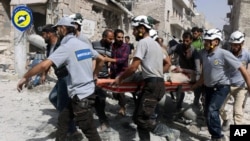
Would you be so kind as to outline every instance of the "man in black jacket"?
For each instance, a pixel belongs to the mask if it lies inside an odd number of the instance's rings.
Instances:
[[[49,95],[49,99],[50,101],[56,109],[60,112],[67,106],[70,99],[68,95],[67,88],[66,80],[68,76],[68,72],[64,64],[62,66],[58,68],[55,66],[53,66],[55,74],[56,75],[58,79],[56,83],[56,84],[52,90]],[[60,39],[57,35],[55,29],[54,29],[52,24],[46,24],[42,29],[42,36],[47,44],[46,51],[46,56],[49,57],[60,45],[61,40]],[[80,132],[78,132],[74,122],[72,119],[69,124],[69,128],[68,132],[69,138],[73,138],[81,140],[83,138]],[[47,75],[43,75],[42,77],[42,81],[44,81],[46,76]]]

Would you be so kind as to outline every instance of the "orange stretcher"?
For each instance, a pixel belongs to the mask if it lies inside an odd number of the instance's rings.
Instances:
[[[96,84],[103,89],[109,91],[119,93],[130,92],[134,92],[138,91],[138,89],[142,88],[143,84],[143,82],[125,82],[121,84],[118,86],[114,86],[110,85],[114,82],[114,79],[98,79]],[[181,83],[171,82],[165,81],[165,90],[168,92],[174,91],[172,92],[179,91],[187,91],[191,90],[191,85],[188,83]]]

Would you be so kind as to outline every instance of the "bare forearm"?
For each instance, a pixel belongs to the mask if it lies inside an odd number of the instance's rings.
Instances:
[[[93,74],[94,72],[94,77],[97,77],[99,72],[100,72],[104,64],[104,58],[98,58],[100,59],[96,59],[95,63],[96,62],[95,68]]]
[[[204,84],[203,71],[202,74],[201,73],[199,80],[198,78],[198,82],[197,80],[195,84],[190,87],[193,89],[194,89],[198,87],[203,85]]]
[[[105,62],[110,62],[115,63],[116,61],[117,60],[112,58],[106,57],[105,58]]]
[[[248,89],[249,91],[250,89],[250,78],[249,74],[243,65],[242,67],[241,65],[240,70],[245,81],[247,85]]]
[[[31,69],[25,74],[24,75],[23,77],[26,78],[26,79],[31,77],[37,74],[45,72],[48,70],[49,66],[47,68],[46,63],[45,61],[44,61],[40,63],[35,66]]]
[[[166,73],[167,73],[171,65],[172,64],[166,64],[165,66],[164,64],[163,72]]]
[[[182,67],[182,73],[190,74],[194,74],[196,72],[194,70],[188,69],[183,69]]]
[[[130,67],[124,71],[119,77],[119,78],[121,81],[125,79],[131,75],[137,70],[135,69],[134,69],[131,67]]]
[[[168,72],[168,71],[172,64],[171,63],[170,57],[168,56],[162,61],[164,62],[163,65],[164,63],[163,70],[164,73]]]

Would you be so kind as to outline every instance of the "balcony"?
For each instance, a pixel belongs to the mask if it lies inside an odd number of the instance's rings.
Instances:
[[[228,33],[231,33],[232,27],[229,25],[224,25],[223,28],[224,31]]]
[[[235,0],[228,0],[228,5],[233,5],[233,1]]]
[[[228,12],[226,15],[226,17],[230,19],[231,17],[231,12]]]
[[[189,0],[176,0],[176,2],[180,4],[183,8],[190,8],[190,4]]]
[[[31,0],[33,1],[29,0],[11,0],[10,5],[14,5],[27,4],[44,4],[49,0]]]
[[[135,0],[119,0],[121,4],[122,3],[129,11],[132,11],[133,5],[134,7]]]
[[[173,27],[174,26],[178,28],[181,28],[182,30],[183,26],[183,21],[181,20],[177,17],[171,16],[170,19],[170,23]]]

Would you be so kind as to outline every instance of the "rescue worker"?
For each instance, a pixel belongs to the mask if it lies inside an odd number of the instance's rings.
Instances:
[[[62,39],[61,44],[55,52],[54,52],[44,61],[40,63],[26,73],[24,74],[23,78],[19,81],[17,85],[17,89],[19,92],[23,89],[23,85],[27,84],[30,77],[37,74],[45,71],[54,64],[57,68],[63,64],[65,64],[69,74],[67,81],[67,85],[69,96],[71,99],[67,107],[64,108],[60,114],[58,120],[58,128],[56,136],[56,141],[65,141],[66,139],[69,121],[75,118],[76,123],[88,139],[90,141],[102,141],[98,133],[94,122],[92,110],[92,105],[94,105],[95,99],[95,95],[93,94],[95,89],[95,80],[99,71],[103,65],[104,61],[104,58],[91,48],[91,46],[81,41],[74,36],[75,32],[75,27],[72,23],[73,21],[69,17],[61,18],[55,26],[59,35]],[[92,58],[96,58],[96,65],[97,63],[93,74],[92,63]]]
[[[223,120],[222,129],[225,131],[229,130],[230,119],[229,119],[231,112],[230,114],[225,108],[226,104],[232,95],[234,99],[233,110],[233,121],[235,125],[239,125],[243,123],[244,106],[246,101],[247,91],[245,88],[246,83],[245,83],[244,79],[241,75],[240,71],[236,70],[232,70],[231,74],[230,75],[231,89],[230,93],[227,97],[221,109],[221,116]],[[231,50],[232,54],[240,60],[246,69],[248,68],[248,64],[250,63],[250,55],[248,51],[249,50],[244,49],[243,47],[245,39],[245,35],[242,32],[238,31],[234,31],[230,36],[229,42],[231,46]]]
[[[202,73],[200,78],[191,88],[195,88],[204,84],[205,94],[205,104],[204,111],[207,124],[208,130],[211,135],[211,141],[219,141],[226,140],[222,132],[220,116],[219,111],[226,98],[230,91],[230,74],[232,70],[238,70],[243,77],[248,87],[248,92],[250,89],[250,77],[245,67],[233,54],[228,51],[221,48],[222,34],[221,30],[217,29],[209,29],[204,35],[204,50],[201,51],[202,64]]]
[[[122,83],[124,79],[128,77],[134,73],[138,68],[141,64],[143,80],[145,84],[144,85],[141,92],[138,97],[137,102],[133,116],[133,120],[137,125],[137,130],[141,141],[150,141],[150,132],[159,136],[166,137],[170,141],[176,141],[180,135],[180,131],[170,128],[164,124],[155,122],[157,120],[150,118],[155,114],[155,109],[158,103],[162,98],[165,93],[165,86],[163,76],[163,54],[162,49],[158,43],[152,39],[149,35],[149,31],[152,27],[152,25],[149,21],[147,16],[142,15],[132,18],[132,26],[134,27],[133,32],[135,38],[138,42],[137,48],[134,55],[132,63],[122,74],[116,77],[113,85],[118,85]]]
[[[91,44],[91,42],[82,32],[82,28],[83,20],[84,20],[81,14],[80,13],[76,13],[69,16],[74,22],[72,23],[74,24],[76,28],[76,32],[75,34],[77,38],[86,43]]]

